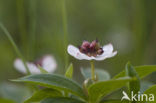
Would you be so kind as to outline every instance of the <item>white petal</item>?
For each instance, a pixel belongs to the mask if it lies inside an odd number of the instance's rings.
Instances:
[[[77,59],[82,60],[82,59],[91,60],[91,58],[84,54],[79,51],[79,49],[72,45],[69,45],[67,50],[69,54]]]
[[[21,59],[17,59],[14,61],[14,65],[15,69],[24,74],[26,74],[26,70],[24,64]]]
[[[106,53],[109,52],[107,53],[113,52],[113,46],[110,42],[110,44],[108,44],[104,46],[103,47],[104,52]]]
[[[41,73],[40,70],[35,64],[31,63],[27,63],[27,65],[29,69],[29,70],[31,73],[32,74],[40,74]]]
[[[42,62],[42,66],[46,71],[54,73],[53,72],[56,70],[57,64],[53,56],[49,55],[48,55],[44,57]]]
[[[15,69],[24,74],[26,74],[26,72],[27,74],[26,69],[22,60],[20,59],[16,59],[14,63],[14,65]],[[36,66],[35,64],[31,63],[26,63],[26,65],[27,65],[29,70],[31,73],[32,74],[39,74],[40,72],[40,71]]]
[[[103,49],[104,53],[101,55],[97,56],[95,60],[99,60],[99,61],[103,60],[107,58],[110,58],[116,55],[117,53],[117,51],[113,52],[113,45],[112,44],[108,44],[104,46],[103,45]]]
[[[117,53],[117,51],[114,52],[109,53],[105,53],[105,51],[103,54],[96,57],[95,60],[101,61],[106,59],[109,58],[110,58],[116,55]]]

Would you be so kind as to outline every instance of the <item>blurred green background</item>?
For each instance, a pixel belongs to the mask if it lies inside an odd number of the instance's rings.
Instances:
[[[110,59],[98,62],[95,64],[97,68],[101,68],[107,70],[112,76],[124,69],[126,62],[129,61],[135,66],[140,65],[152,64],[156,64],[156,9],[156,0],[65,0],[0,0],[0,22],[2,22],[11,34],[16,43],[24,56],[28,61],[32,61],[41,56],[45,54],[50,54],[54,55],[57,61],[58,65],[57,73],[63,74],[65,63],[64,53],[66,52],[65,43],[67,44],[80,45],[83,40],[91,41],[97,38],[102,45],[109,43],[113,43],[115,50],[118,50],[118,55]],[[0,79],[1,83],[9,80],[7,79],[12,79],[17,78],[23,76],[19,72],[14,69],[13,64],[14,59],[18,57],[17,56],[12,46],[3,32],[0,28]],[[82,75],[79,72],[81,67],[85,68],[89,67],[89,61],[79,61],[68,55],[69,57],[69,62],[73,62],[75,71],[75,77],[79,82]],[[154,78],[155,74],[154,73],[147,78],[151,80],[151,82],[155,82]],[[64,30],[64,26],[67,27],[68,31]]]

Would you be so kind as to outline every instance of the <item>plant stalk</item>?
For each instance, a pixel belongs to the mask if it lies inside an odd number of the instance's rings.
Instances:
[[[0,27],[3,31],[9,40],[13,47],[16,53],[22,60],[26,69],[28,75],[29,73],[30,75],[30,72],[26,64],[26,62],[23,56],[15,43],[13,39],[8,31],[1,22],[0,24]]]
[[[29,51],[29,52],[31,55],[31,59],[33,59],[35,53],[36,45],[36,21],[37,17],[36,19],[37,15],[36,16],[37,8],[37,0],[29,0],[29,7],[30,5],[29,10],[29,18],[30,16],[29,20],[30,18],[29,28],[30,42],[29,41],[30,45],[29,43],[29,48],[31,48]]]
[[[67,15],[66,4],[66,0],[62,0],[62,21],[63,25],[64,39],[64,46],[65,50],[67,48],[68,42],[68,30],[67,19]],[[65,61],[65,68],[69,67],[68,66],[68,55],[66,50],[65,51],[64,55]]]
[[[91,77],[93,81],[96,81],[95,75],[95,71],[94,60],[92,60],[90,61],[91,67]]]
[[[22,51],[25,53],[23,54],[27,54],[29,49],[25,49],[26,48],[28,48],[27,41],[26,43],[27,39],[27,34],[26,23],[27,25],[26,21],[25,8],[24,9],[25,0],[15,0],[16,2],[16,6],[17,16],[18,28],[19,32],[20,36],[19,34],[20,38],[22,47],[23,48],[26,50]]]

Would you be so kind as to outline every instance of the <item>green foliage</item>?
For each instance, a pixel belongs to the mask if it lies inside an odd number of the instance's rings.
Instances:
[[[73,65],[71,64],[68,68],[64,76],[57,75],[53,74],[43,74],[31,75],[23,77],[12,81],[21,82],[31,83],[33,84],[42,86],[47,88],[45,88],[34,93],[32,97],[25,101],[25,103],[33,102],[37,102],[41,101],[41,103],[123,103],[119,100],[122,98],[115,100],[107,100],[103,99],[104,97],[128,84],[129,90],[130,91],[134,91],[136,94],[140,89],[140,82],[139,75],[142,78],[146,76],[154,71],[156,66],[142,66],[136,67],[134,68],[129,62],[128,64],[127,62],[125,71],[124,71],[120,73],[112,79],[110,79],[110,77],[108,73],[102,70],[97,69],[96,72],[98,76],[100,81],[98,82],[93,81],[89,79],[91,75],[90,69],[81,69],[81,71],[85,78],[89,78],[85,80],[86,84],[82,88],[79,84],[72,80],[71,80],[73,73]],[[153,93],[153,91],[156,91],[156,86],[154,86],[145,91],[145,93]]]
[[[124,86],[125,85],[127,85],[125,84],[133,79],[129,78],[125,77],[127,78],[121,78],[114,80],[116,79],[107,81],[99,82],[98,82],[90,86],[88,91],[89,93],[89,100],[93,103],[99,102],[101,99],[103,97],[116,90]]]
[[[34,93],[33,96],[26,100],[24,103],[37,102],[38,102],[46,98],[53,97],[57,97],[62,96],[62,93],[59,91],[53,89],[47,88],[40,90]]]
[[[49,74],[39,74],[37,75],[32,75],[17,79],[18,80],[14,80],[14,81],[21,82],[25,82],[32,83],[38,85],[40,85],[45,87],[61,90],[65,90],[63,91],[69,92],[80,97],[84,99],[85,97],[83,93],[83,91],[81,87],[81,86],[72,80],[65,77],[59,75]]]
[[[156,70],[156,65],[148,65],[144,66],[140,66],[134,67],[140,78],[144,78],[145,77],[153,72],[155,72]],[[121,72],[114,77],[114,79],[117,78],[126,76],[125,75],[125,70]]]
[[[141,85],[140,92],[143,93],[145,92],[143,91],[145,91],[150,87],[155,84],[151,83],[153,82],[145,81],[141,81]]]
[[[73,74],[73,64],[71,63],[68,68],[65,74],[66,77],[68,78],[72,78]]]
[[[0,103],[16,103],[13,101],[8,99],[0,98]]]
[[[127,76],[134,78],[134,77],[137,78],[137,79],[129,82],[128,85],[129,89],[128,87],[129,91],[130,94],[132,90],[134,93],[135,94],[139,93],[137,92],[140,91],[140,80],[138,75],[136,71],[132,65],[128,62],[126,65],[126,71],[125,69],[126,73],[126,77]]]
[[[99,103],[122,103],[121,100],[104,100]]]
[[[110,77],[109,73],[101,69],[95,69],[95,74],[97,74],[97,77],[99,81],[103,81],[111,79],[110,78]],[[81,72],[85,79],[91,78],[91,69],[89,68],[85,69],[81,69]]]
[[[152,86],[143,93],[145,94],[154,94],[152,95],[156,96],[156,85],[154,85]],[[154,98],[154,101],[156,101],[156,98]]]
[[[45,73],[49,73],[39,65],[38,64],[38,68],[40,69],[40,72],[44,74]]]
[[[40,102],[43,103],[86,103],[79,100],[71,98],[68,98],[61,97],[57,98],[48,98]]]
[[[20,86],[22,85],[17,85],[10,83],[1,83],[0,86],[0,96],[4,98],[10,99],[16,102],[16,103],[20,103],[26,98],[30,95],[30,92],[28,88],[26,87]],[[6,102],[1,102],[4,103]]]

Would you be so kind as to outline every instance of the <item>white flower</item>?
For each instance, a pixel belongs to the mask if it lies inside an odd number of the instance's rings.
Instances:
[[[32,75],[33,74],[40,74],[41,72],[39,68],[38,69],[38,65],[39,65],[48,72],[51,73],[53,73],[56,69],[57,65],[55,60],[53,56],[49,55],[47,55],[45,56],[39,60],[35,63],[31,62],[26,62],[26,64],[28,68]],[[21,59],[17,59],[14,61],[14,65],[15,69],[24,74],[26,74],[26,69],[24,65],[24,64]]]
[[[67,50],[69,54],[77,59],[82,60],[95,60],[99,61],[103,60],[107,58],[110,58],[116,55],[117,53],[117,51],[114,51],[113,53],[113,48],[112,44],[108,44],[102,47],[103,53],[101,55],[93,56],[89,56],[81,52],[80,51],[78,48],[72,45],[69,45],[67,49]]]

